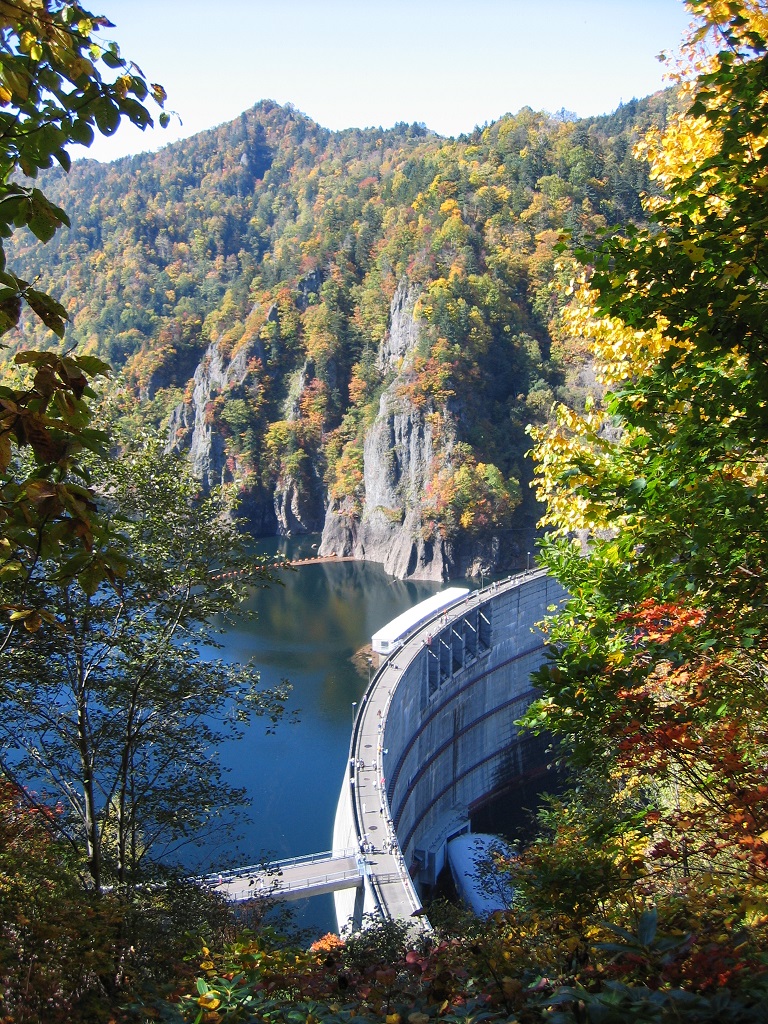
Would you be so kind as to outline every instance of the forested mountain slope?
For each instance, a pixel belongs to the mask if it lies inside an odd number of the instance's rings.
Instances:
[[[555,396],[573,398],[587,385],[555,339],[554,246],[563,227],[579,240],[603,227],[641,218],[638,193],[649,188],[644,169],[631,158],[632,142],[651,124],[663,126],[674,97],[666,93],[624,106],[611,116],[580,121],[523,110],[457,140],[445,140],[417,125],[330,133],[293,109],[264,101],[228,124],[152,153],[102,165],[86,160],[44,181],[49,197],[67,210],[73,224],[43,248],[27,233],[9,256],[21,273],[63,301],[72,320],[64,343],[105,356],[125,375],[129,396],[125,416],[160,424],[172,445],[187,449],[204,486],[233,482],[257,533],[324,531],[322,550],[373,558],[397,575],[445,578],[482,567],[512,568],[536,516],[528,495],[525,426],[545,418]],[[27,319],[17,340],[26,347],[46,345],[42,326]]]

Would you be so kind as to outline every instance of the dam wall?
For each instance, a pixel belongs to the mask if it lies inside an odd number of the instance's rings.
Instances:
[[[365,912],[396,919],[423,918],[420,901],[424,888],[433,885],[444,863],[447,840],[469,829],[470,815],[491,797],[542,770],[542,756],[535,739],[519,735],[515,724],[534,696],[529,676],[545,659],[545,638],[536,625],[566,597],[562,586],[541,570],[521,574],[476,592],[426,623],[381,665],[360,705],[339,800],[334,829],[333,848],[367,847],[365,887],[335,895],[339,927],[351,919],[358,927]]]

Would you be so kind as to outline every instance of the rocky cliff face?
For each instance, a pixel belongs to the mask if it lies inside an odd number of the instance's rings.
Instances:
[[[445,540],[425,522],[424,497],[437,464],[449,460],[455,441],[455,423],[450,414],[441,416],[439,451],[429,404],[415,406],[408,397],[406,388],[420,340],[420,328],[414,312],[419,290],[403,281],[392,299],[388,329],[376,357],[377,370],[388,384],[380,396],[377,416],[365,435],[363,450],[363,511],[349,500],[339,503],[328,500],[319,465],[305,465],[298,479],[283,474],[268,488],[250,483],[244,491],[241,509],[256,535],[288,535],[323,531],[319,554],[347,556],[379,562],[395,577],[440,581],[502,568],[503,550],[497,538],[456,542]],[[264,356],[260,343],[253,343],[227,361],[217,344],[211,345],[194,373],[191,400],[174,409],[169,428],[169,450],[188,450],[193,472],[206,489],[237,480],[238,460],[229,450],[226,435],[216,417],[216,400],[222,397],[248,396],[247,377],[254,358],[263,364]],[[309,361],[283,383],[287,391],[281,411],[286,423],[297,422],[303,397],[312,386],[314,371]],[[268,319],[276,320],[276,311],[271,310]]]
[[[236,482],[237,461],[228,455],[225,438],[211,411],[215,398],[227,390],[236,391],[244,383],[250,358],[255,355],[261,357],[260,345],[245,347],[229,361],[223,356],[218,345],[214,344],[208,348],[194,373],[191,401],[179,404],[173,411],[169,422],[167,451],[187,451],[193,474],[207,491],[214,487]],[[248,520],[255,534],[270,535],[277,532],[277,522],[271,495],[259,484],[242,491],[239,512]]]
[[[449,546],[440,541],[436,542],[424,538],[420,502],[432,457],[432,432],[421,413],[397,397],[397,385],[393,384],[382,395],[377,419],[366,438],[364,450],[364,473],[365,503],[362,518],[351,517],[344,506],[330,505],[327,512],[319,554],[349,555],[382,563],[386,571],[400,578],[445,580],[449,577],[452,558]]]
[[[390,326],[377,355],[377,366],[384,377],[392,380],[381,396],[377,417],[366,435],[364,446],[364,502],[362,514],[353,514],[351,503],[328,503],[319,554],[340,555],[380,562],[394,577],[440,581],[483,573],[512,571],[520,568],[521,551],[509,537],[462,538],[457,541],[444,540],[425,522],[424,497],[437,461],[449,460],[456,438],[454,417],[443,415],[438,452],[429,406],[415,407],[404,394],[420,338],[420,325],[413,313],[419,290],[403,281],[394,295],[390,311]]]
[[[390,314],[390,328],[381,344],[377,362],[381,373],[395,377],[381,396],[378,414],[366,437],[364,447],[364,509],[361,517],[350,516],[348,507],[328,505],[320,550],[321,554],[349,555],[382,563],[386,571],[400,578],[446,580],[452,573],[453,553],[450,545],[440,540],[426,539],[420,503],[430,477],[434,451],[433,431],[424,410],[414,407],[402,394],[402,387],[419,340],[419,325],[413,314],[417,292],[403,282],[394,296]]]
[[[200,480],[206,490],[231,481],[226,470],[224,440],[207,413],[207,409],[215,395],[227,388],[232,380],[236,379],[236,370],[224,361],[217,345],[212,345],[207,350],[193,377],[194,385],[191,402],[178,405],[172,413],[169,428],[168,450],[188,450],[193,475]]]
[[[264,352],[260,340],[240,349],[232,359],[227,360],[216,343],[209,347],[194,373],[191,401],[179,404],[173,411],[169,422],[167,451],[187,451],[193,474],[208,492],[212,487],[239,482],[239,460],[230,447],[215,410],[216,399],[222,396],[234,398],[247,395],[244,385],[253,359],[264,362]],[[300,483],[289,478],[279,479],[271,490],[251,480],[241,489],[239,513],[247,519],[254,535],[287,535],[320,531],[323,523],[324,505],[321,480],[314,465]],[[298,408],[287,410],[289,419],[297,414]],[[299,391],[307,384],[308,378],[301,377]],[[271,310],[267,320],[275,318]]]

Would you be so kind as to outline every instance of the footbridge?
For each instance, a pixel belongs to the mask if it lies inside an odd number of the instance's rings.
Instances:
[[[537,625],[565,596],[562,586],[541,570],[532,570],[477,591],[425,623],[381,664],[359,705],[334,825],[333,850],[366,850],[362,883],[356,890],[337,891],[334,897],[339,928],[360,926],[365,913],[428,927],[420,894],[434,884],[445,862],[447,841],[470,828],[470,815],[497,793],[524,782],[543,767],[534,739],[519,735],[515,723],[534,697],[529,677],[545,658],[545,639]]]
[[[362,886],[369,867],[365,857],[360,850],[331,851],[267,863],[241,867],[221,873],[206,876],[203,882],[232,902],[245,902],[252,899],[272,899],[285,902]]]

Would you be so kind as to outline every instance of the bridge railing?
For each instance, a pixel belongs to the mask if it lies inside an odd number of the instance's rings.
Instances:
[[[287,880],[281,875],[263,876],[264,880],[272,879],[273,884],[266,886],[255,884],[234,890],[228,890],[226,895],[231,900],[241,902],[251,899],[273,897],[278,900],[287,894],[307,891],[324,886],[340,886],[344,882],[353,882],[359,885],[362,878],[361,870],[356,867],[340,871],[304,876],[297,879]]]
[[[293,867],[353,857],[359,852],[355,849],[346,849],[335,853],[328,851],[288,858],[282,860],[243,866],[218,873],[211,873],[205,876],[201,880],[204,884],[214,885],[233,880],[244,876],[263,875],[278,875],[279,871]]]

